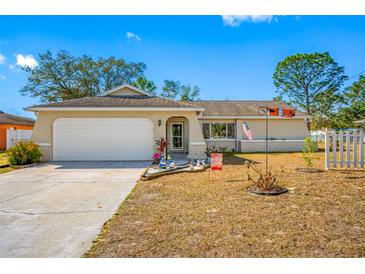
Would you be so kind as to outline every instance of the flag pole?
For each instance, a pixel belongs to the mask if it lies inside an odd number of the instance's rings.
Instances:
[[[260,106],[258,110],[259,115],[264,116],[265,114],[265,136],[266,134],[265,143],[265,175],[269,174],[268,173],[268,130],[269,132],[268,125],[269,108],[266,104],[265,106]]]
[[[268,107],[266,107],[266,149],[265,147],[266,160],[265,173],[267,176],[268,170]]]

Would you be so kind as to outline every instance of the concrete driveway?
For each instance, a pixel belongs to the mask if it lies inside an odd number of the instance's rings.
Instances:
[[[66,162],[58,163],[54,162],[0,175],[0,257],[81,257],[96,237],[104,223],[114,214],[118,207],[134,187],[142,171],[150,163],[146,162]]]

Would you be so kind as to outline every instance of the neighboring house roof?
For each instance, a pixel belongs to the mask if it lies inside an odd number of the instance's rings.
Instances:
[[[361,119],[363,120],[358,120],[353,123],[360,124],[365,124],[365,119]]]
[[[203,110],[201,107],[188,103],[171,100],[158,97],[154,96],[141,96],[137,95],[123,96],[113,96],[107,95],[109,96],[86,97],[77,99],[73,99],[60,102],[40,105],[34,106],[27,108],[27,110],[35,111],[45,109],[50,109],[52,108],[57,109],[64,108],[62,109],[83,108],[89,108],[100,109],[104,108],[117,109],[129,108],[140,109],[156,109],[160,108],[165,109],[180,109],[185,110],[189,109],[199,111]]]
[[[269,101],[258,101],[246,100],[248,101],[240,100],[221,100],[217,101],[211,100],[209,101],[200,101],[188,102],[190,103],[204,108],[206,110],[202,113],[202,117],[234,117],[257,116],[261,116],[258,112],[260,106],[276,107],[283,108],[294,108],[289,105],[283,102]],[[307,116],[307,113],[296,110],[296,116]]]
[[[5,113],[1,111],[0,112],[0,124],[20,125],[34,125],[35,121],[33,119],[24,117],[17,116]]]

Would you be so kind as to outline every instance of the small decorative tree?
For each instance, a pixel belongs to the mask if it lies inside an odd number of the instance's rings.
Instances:
[[[314,161],[316,148],[316,143],[311,137],[307,137],[303,140],[305,140],[305,144],[302,151],[302,155],[305,162],[307,166],[307,169],[310,170],[313,168]]]
[[[159,140],[155,141],[155,151],[153,155],[153,159],[155,163],[158,163],[163,155],[165,155],[165,159],[167,155],[167,152],[169,145],[168,141],[163,138],[162,138]]]
[[[266,171],[258,168],[253,164],[249,162],[247,165],[247,169],[248,181],[252,184],[247,189],[247,191],[254,194],[269,195],[276,195],[281,194],[287,192],[286,188],[280,185],[281,181],[282,183],[283,169],[281,169],[280,172],[274,172],[271,170]]]

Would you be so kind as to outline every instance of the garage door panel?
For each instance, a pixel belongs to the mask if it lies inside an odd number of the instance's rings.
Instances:
[[[103,160],[150,160],[153,151],[153,124],[149,119],[145,118],[63,118],[55,121],[54,126],[54,140],[53,159],[56,161],[78,160],[82,161]]]

